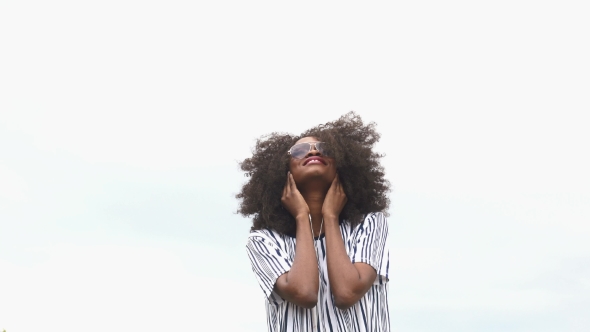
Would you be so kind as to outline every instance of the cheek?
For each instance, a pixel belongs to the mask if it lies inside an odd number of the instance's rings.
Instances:
[[[291,161],[289,164],[289,170],[291,174],[292,174],[294,179],[299,179],[301,169],[297,162],[295,162]]]

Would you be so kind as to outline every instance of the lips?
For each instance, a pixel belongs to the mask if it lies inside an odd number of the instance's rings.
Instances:
[[[309,157],[304,161],[303,166],[305,166],[311,163],[312,164],[320,164],[327,165],[327,164],[323,158],[319,157]]]

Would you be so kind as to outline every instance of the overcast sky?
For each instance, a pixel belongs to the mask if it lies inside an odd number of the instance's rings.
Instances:
[[[590,8],[587,1],[398,1],[390,3],[291,3],[248,1],[5,1],[0,2],[0,328],[8,332],[261,331],[266,329],[263,294],[252,273],[244,247],[251,221],[236,214],[236,194],[246,179],[237,164],[249,155],[257,137],[276,131],[296,134],[354,110],[367,122],[374,121],[382,137],[375,150],[386,154],[382,161],[392,185],[390,215],[391,249],[390,311],[393,332],[448,331],[452,332],[590,331],[590,168],[589,147]]]

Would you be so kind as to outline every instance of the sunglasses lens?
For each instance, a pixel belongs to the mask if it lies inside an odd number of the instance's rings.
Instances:
[[[329,152],[328,154],[326,143],[324,142],[319,142],[315,143],[315,148],[323,155],[327,157],[329,157]]]
[[[307,143],[301,143],[294,145],[291,149],[291,156],[296,159],[300,159],[304,157],[309,151],[311,146]]]
[[[291,156],[296,159],[300,159],[304,157],[310,150],[311,152],[311,144],[309,143],[300,143],[295,145],[291,148],[290,153]],[[315,149],[325,156],[328,157],[330,156],[330,153],[325,142],[316,142],[315,144],[314,142],[315,148]]]

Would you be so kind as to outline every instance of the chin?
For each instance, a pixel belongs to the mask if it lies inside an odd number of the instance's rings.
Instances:
[[[298,186],[302,185],[317,184],[330,186],[335,177],[336,173],[334,172],[327,172],[319,170],[311,170],[308,172],[304,172],[295,177],[294,173],[294,178]]]

